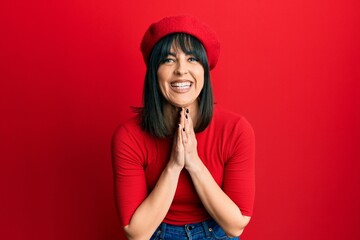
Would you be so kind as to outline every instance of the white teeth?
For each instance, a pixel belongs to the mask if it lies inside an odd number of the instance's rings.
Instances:
[[[179,88],[187,88],[191,86],[191,83],[189,82],[175,82],[177,83],[172,83],[171,86]]]

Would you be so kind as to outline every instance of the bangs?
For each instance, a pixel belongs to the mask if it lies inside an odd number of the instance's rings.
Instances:
[[[182,50],[186,55],[192,55],[199,60],[199,61],[203,67],[207,66],[208,64],[206,52],[203,46],[199,40],[192,36],[184,33],[175,33],[165,37],[161,40],[160,53],[158,66],[165,59],[166,59],[171,52],[171,48],[178,49]]]

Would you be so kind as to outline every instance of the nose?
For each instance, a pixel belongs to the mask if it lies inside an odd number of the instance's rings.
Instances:
[[[176,67],[174,71],[175,74],[178,75],[183,75],[188,73],[188,71],[186,61],[182,60],[179,60],[176,65]]]

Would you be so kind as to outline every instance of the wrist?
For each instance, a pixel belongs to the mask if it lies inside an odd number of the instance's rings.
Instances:
[[[182,166],[177,163],[173,161],[169,161],[166,167],[166,170],[171,173],[176,174],[180,174],[181,170],[182,172],[183,167],[184,166]]]
[[[204,170],[205,166],[201,160],[197,155],[195,158],[192,158],[191,162],[185,166],[186,170],[191,174],[189,175],[200,174]]]

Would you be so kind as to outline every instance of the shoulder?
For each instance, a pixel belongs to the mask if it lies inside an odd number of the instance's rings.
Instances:
[[[253,155],[255,147],[255,136],[254,131],[251,125],[247,119],[243,115],[224,109],[220,107],[216,107],[214,114],[214,125],[216,125],[214,133],[221,141],[223,148],[223,152],[226,160],[233,159],[237,159],[242,161],[244,159],[253,159]],[[248,158],[243,158],[246,156],[252,156]]]
[[[228,110],[220,106],[216,105],[214,109],[213,123],[218,127],[219,127],[224,130],[227,130],[227,132],[232,133],[247,131],[253,132],[253,129],[251,125],[247,119],[242,115],[238,113],[231,111]]]

